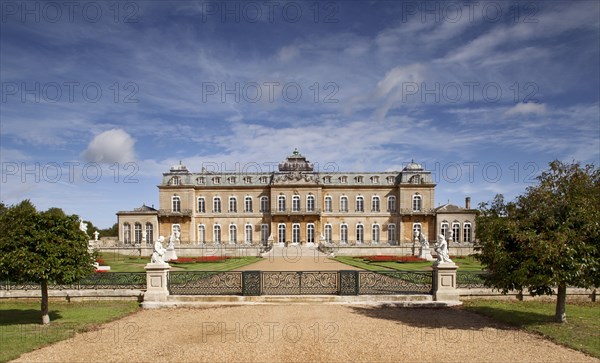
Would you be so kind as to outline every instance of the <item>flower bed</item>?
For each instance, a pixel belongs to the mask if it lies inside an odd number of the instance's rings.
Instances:
[[[168,261],[169,263],[178,264],[201,263],[207,263],[222,262],[230,258],[231,257],[225,256],[206,256],[202,257],[181,257],[177,259]]]
[[[375,256],[366,256],[360,257],[364,260],[368,262],[400,262],[398,263],[407,262],[422,262],[427,260],[414,256],[406,256],[384,255],[377,255]]]

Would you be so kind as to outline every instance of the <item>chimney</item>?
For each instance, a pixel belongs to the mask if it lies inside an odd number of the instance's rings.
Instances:
[[[465,207],[466,209],[470,209],[470,203],[471,199],[470,197],[466,197],[465,200]]]

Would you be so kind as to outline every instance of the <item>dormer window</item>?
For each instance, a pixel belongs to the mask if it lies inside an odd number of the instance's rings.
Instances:
[[[198,177],[196,180],[199,185],[205,184],[205,177]]]
[[[236,178],[234,177],[228,177],[227,180],[229,184],[235,184],[236,180]]]
[[[180,185],[180,178],[175,176],[176,177],[172,177],[170,181],[170,185],[172,185],[176,186]]]
[[[212,179],[214,184],[220,184],[221,182],[221,178],[219,177],[213,177]]]
[[[252,182],[252,178],[249,176],[247,176],[243,178],[245,184],[250,184]]]
[[[358,183],[363,183],[363,176],[356,176],[355,178],[355,182]]]
[[[326,183],[331,183],[331,176],[327,176],[323,177],[323,182]]]
[[[267,177],[265,176],[261,176],[259,179],[261,183],[267,183]]]
[[[413,184],[420,184],[421,182],[421,176],[419,175],[413,175],[409,180],[410,183]]]
[[[388,184],[393,184],[394,182],[394,177],[392,176],[388,176],[387,179]]]
[[[347,177],[345,176],[340,176],[339,179],[340,183],[344,184],[347,183]]]
[[[378,184],[379,182],[379,176],[374,176],[370,178],[372,179],[371,180],[372,184]]]

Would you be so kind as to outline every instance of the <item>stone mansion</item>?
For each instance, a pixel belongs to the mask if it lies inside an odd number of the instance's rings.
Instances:
[[[272,243],[296,244],[325,243],[356,245],[396,245],[412,243],[417,232],[424,233],[431,242],[438,234],[443,233],[450,243],[470,244],[475,238],[475,210],[470,209],[470,199],[466,198],[465,208],[449,204],[434,208],[435,185],[430,171],[425,171],[419,163],[410,162],[401,172],[319,172],[296,150],[279,164],[278,171],[262,173],[208,172],[192,173],[183,165],[174,165],[163,177],[159,187],[159,210],[144,205],[131,211],[118,211],[119,242],[126,245],[150,244],[161,235],[167,237],[173,234],[179,236],[180,245],[215,245],[219,244],[256,245]]]

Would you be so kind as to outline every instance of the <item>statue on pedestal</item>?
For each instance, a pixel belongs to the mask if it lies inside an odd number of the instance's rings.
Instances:
[[[437,259],[438,263],[453,263],[453,261],[449,258],[448,251],[448,244],[443,234],[438,235],[438,240],[436,244],[435,250],[437,253]]]
[[[99,233],[100,232],[96,231],[92,234],[94,234],[94,240],[97,241],[98,241]]]
[[[166,251],[167,250],[163,247],[162,242],[164,242],[164,238],[165,237],[161,236],[155,241],[154,246],[154,251],[151,258],[151,263],[166,263],[163,259],[163,257]]]
[[[430,246],[428,242],[424,233],[419,233],[419,239],[420,245],[419,258],[421,258],[425,259],[429,261],[433,261],[434,260],[431,254],[430,250]]]

